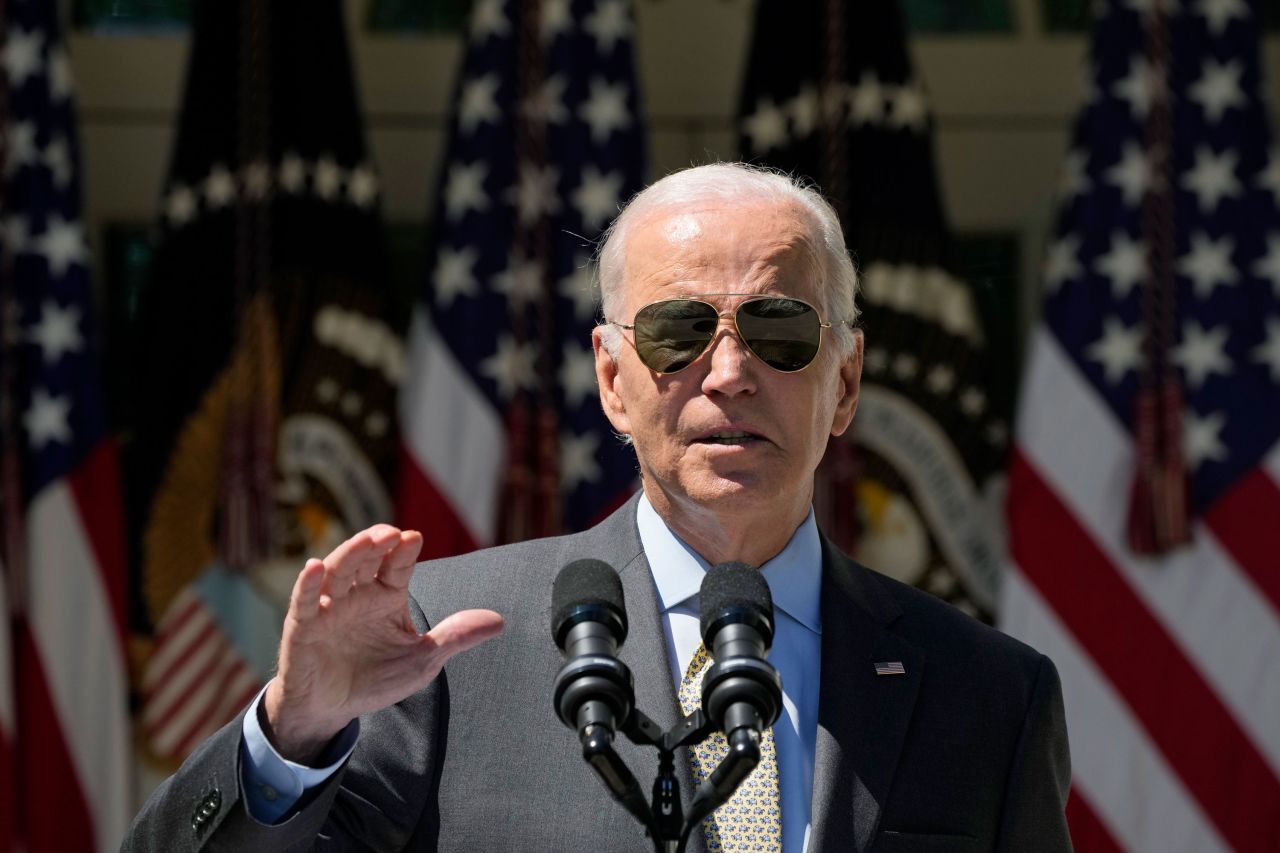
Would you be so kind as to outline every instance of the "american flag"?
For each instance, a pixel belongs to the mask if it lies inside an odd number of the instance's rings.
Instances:
[[[584,528],[620,504],[635,486],[635,457],[612,435],[597,396],[590,333],[596,311],[591,257],[594,241],[625,201],[641,187],[643,135],[632,55],[633,15],[626,0],[479,0],[474,5],[427,258],[428,283],[411,327],[409,368],[399,407],[406,462],[401,474],[399,522],[424,531],[424,557],[456,553],[499,542]]]
[[[0,838],[28,852],[116,849],[129,817],[131,786],[125,652],[125,548],[117,454],[109,431],[98,367],[90,260],[80,206],[79,156],[69,59],[60,38],[56,4],[28,0],[6,4],[1,62],[5,76],[4,155],[0,231],[0,281],[3,285],[3,334],[4,570],[13,618],[13,701],[0,716],[0,727],[16,757],[17,840]]]
[[[1046,257],[1044,319],[1032,336],[1019,414],[1008,504],[1013,565],[1005,579],[1002,626],[1051,656],[1062,676],[1075,777],[1068,812],[1078,850],[1256,851],[1280,849],[1280,451],[1280,163],[1260,99],[1258,5],[1237,0],[1114,2],[1099,5],[1093,38],[1088,93],[1067,154],[1058,222]],[[1184,483],[1187,513],[1178,512]]]

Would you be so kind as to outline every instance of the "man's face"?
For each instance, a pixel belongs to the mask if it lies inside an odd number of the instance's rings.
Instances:
[[[813,474],[831,435],[840,435],[850,423],[856,404],[862,349],[840,361],[831,330],[825,330],[817,359],[807,368],[790,374],[773,370],[749,352],[733,330],[731,313],[748,295],[765,294],[798,297],[821,310],[819,259],[799,208],[756,203],[658,211],[632,226],[625,249],[622,311],[613,320],[629,324],[639,309],[654,301],[681,296],[703,297],[729,316],[722,318],[714,341],[697,361],[677,374],[658,375],[640,363],[628,330],[616,363],[604,352],[596,332],[596,364],[603,406],[615,429],[632,437],[649,495],[689,510],[727,511],[776,508],[786,513],[811,501]],[[847,319],[822,316],[827,323]]]

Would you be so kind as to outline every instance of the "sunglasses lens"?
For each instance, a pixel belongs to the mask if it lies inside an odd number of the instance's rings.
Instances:
[[[816,356],[821,342],[821,326],[817,312],[813,307],[799,300],[781,297],[751,300],[742,304],[737,313],[737,325],[746,345],[763,361],[771,367],[782,372],[793,372],[808,366]]]
[[[718,324],[718,317],[713,306],[699,301],[678,299],[658,302],[644,307],[637,314],[634,321],[636,351],[641,361],[650,369],[659,373],[674,373],[688,366],[699,357],[713,338]]]

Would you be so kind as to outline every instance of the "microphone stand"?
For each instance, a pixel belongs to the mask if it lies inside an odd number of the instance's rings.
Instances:
[[[651,801],[646,803],[635,777],[613,748],[613,733],[604,725],[587,725],[580,730],[583,756],[615,798],[644,825],[657,853],[683,853],[692,830],[713,811],[729,799],[742,781],[760,761],[759,733],[749,726],[737,727],[728,736],[728,755],[697,788],[687,818],[683,811],[674,758],[676,748],[698,744],[717,729],[700,707],[666,732],[639,710],[633,710],[620,729],[635,744],[659,749],[659,769],[653,784]]]

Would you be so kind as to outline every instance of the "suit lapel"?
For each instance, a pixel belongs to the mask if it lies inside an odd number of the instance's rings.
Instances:
[[[618,658],[631,669],[635,689],[635,706],[667,732],[682,716],[669,663],[666,635],[651,569],[641,545],[635,518],[638,495],[594,530],[602,536],[600,554],[616,568],[622,581],[628,619],[628,635]],[[692,795],[693,785],[690,767],[681,750],[676,757],[675,763],[682,799],[686,805]],[[704,853],[703,833],[695,829],[686,848],[689,853]],[[647,791],[652,780],[632,765],[641,786]],[[645,753],[657,757],[653,747],[639,747]]]
[[[865,568],[854,562],[825,540],[822,594],[822,660],[810,851],[867,849],[876,835],[912,713],[925,664],[924,654],[887,628],[901,613],[897,605]],[[906,675],[876,675],[876,662],[902,662]]]

